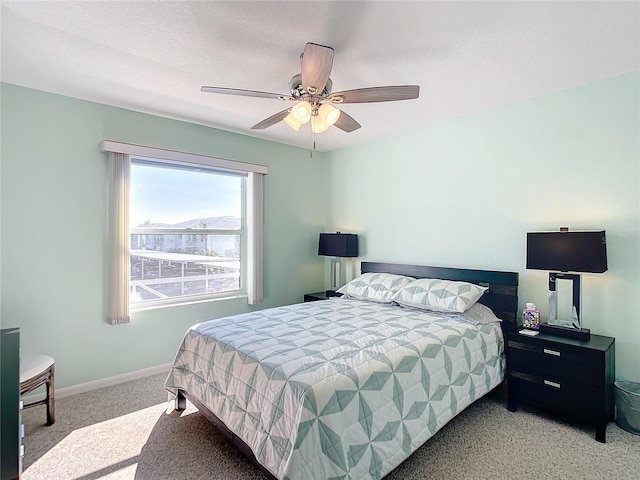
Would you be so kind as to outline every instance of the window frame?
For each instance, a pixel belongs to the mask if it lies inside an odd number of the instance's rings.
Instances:
[[[222,292],[185,295],[163,298],[152,299],[141,301],[134,301],[135,281],[131,278],[129,302],[131,313],[158,308],[198,303],[222,299],[247,297],[247,264],[248,256],[247,233],[247,175],[242,173],[230,174],[241,179],[241,219],[240,228],[236,229],[184,228],[169,228],[165,227],[151,228],[130,227],[128,236],[137,235],[193,235],[240,236],[240,251],[239,288]],[[153,159],[130,156],[131,165],[148,166],[155,168],[187,168],[194,171],[203,171],[203,174],[229,175],[229,172],[212,167],[205,166],[191,167],[185,164],[177,165],[173,162],[168,162],[162,159]],[[135,256],[130,250],[129,257]],[[129,205],[130,215],[133,207]],[[176,281],[180,278],[189,278],[187,277],[176,277]]]
[[[263,302],[263,259],[264,177],[268,172],[268,166],[208,156],[105,140],[101,144],[101,151],[108,154],[109,166],[108,264],[107,324],[131,323],[131,311],[135,311],[242,297],[246,297],[248,304],[255,305]],[[130,210],[129,200],[130,170],[131,162],[133,158],[158,163],[174,164],[174,166],[202,168],[244,176],[242,198],[242,219],[241,254],[246,254],[246,261],[241,261],[241,289],[207,295],[197,295],[181,297],[173,297],[167,302],[154,300],[155,305],[144,302],[145,306],[133,309],[129,299],[131,277],[130,272],[130,250],[131,234],[128,222]],[[222,230],[223,234],[236,234],[237,230]],[[204,233],[198,229],[198,234]]]

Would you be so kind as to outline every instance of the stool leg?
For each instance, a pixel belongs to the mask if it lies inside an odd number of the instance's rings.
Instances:
[[[49,380],[46,383],[46,391],[47,401],[46,405],[47,411],[47,425],[49,426],[55,424],[55,409],[54,386],[54,364],[51,367],[51,372]]]

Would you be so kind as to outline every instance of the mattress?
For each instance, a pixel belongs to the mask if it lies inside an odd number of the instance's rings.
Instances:
[[[460,314],[442,314],[356,300],[341,298],[279,307],[200,323],[187,331],[165,384],[169,391],[185,390],[202,403],[251,448],[257,460],[276,477],[282,479],[381,478],[397,466],[465,407],[497,386],[504,378],[504,353],[500,323],[471,324]]]

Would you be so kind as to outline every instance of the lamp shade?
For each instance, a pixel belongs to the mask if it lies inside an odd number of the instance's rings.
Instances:
[[[329,104],[325,103],[320,106],[318,110],[318,114],[328,126],[334,125],[340,117],[341,111]]]
[[[301,124],[292,113],[289,113],[284,119],[285,123],[287,123],[290,127],[296,131],[299,131]]]
[[[344,234],[339,232],[337,233],[320,233],[318,249],[318,255],[337,257],[358,257],[358,234]]]
[[[604,231],[579,231],[574,232],[533,232],[527,233],[527,269],[552,270],[550,271],[602,273],[607,270],[606,235]]]
[[[311,117],[311,124],[313,133],[321,133],[327,130],[330,126],[331,125],[326,124],[322,118],[318,115]]]
[[[311,104],[307,101],[301,101],[293,106],[290,112],[293,116],[300,124],[304,124],[308,122],[311,117],[312,109]]]

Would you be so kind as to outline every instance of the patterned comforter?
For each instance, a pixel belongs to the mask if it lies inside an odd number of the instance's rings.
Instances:
[[[182,388],[198,399],[252,449],[259,462],[279,479],[381,478],[397,466],[459,412],[500,383],[504,374],[503,338],[499,323],[474,325],[460,320],[454,315],[429,313],[394,306],[341,298],[274,308],[201,323],[187,331],[165,384],[170,393]]]

